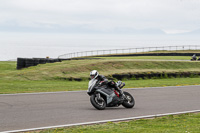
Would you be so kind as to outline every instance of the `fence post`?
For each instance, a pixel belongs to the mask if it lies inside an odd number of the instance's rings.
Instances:
[[[115,54],[116,51],[116,54],[122,53],[122,54],[134,52],[136,53],[144,51],[143,52],[150,50],[149,51],[149,52],[153,50],[153,51],[156,50],[156,51],[164,49],[163,50],[163,51],[166,50],[172,51],[173,50],[177,52],[179,50],[189,50],[187,49],[192,50],[198,50],[200,47],[199,45],[184,45],[180,46],[168,46],[154,47],[150,47],[134,48],[118,49],[101,50],[88,51],[78,52],[70,53],[58,56],[58,58],[69,58],[78,57],[89,56],[100,55],[111,54]]]

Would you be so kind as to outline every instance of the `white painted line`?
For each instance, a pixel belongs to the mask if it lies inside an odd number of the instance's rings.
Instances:
[[[189,113],[193,113],[200,112],[200,110],[194,110],[190,111],[185,111],[181,112],[167,113],[163,114],[151,115],[142,116],[134,117],[125,118],[117,119],[106,120],[98,121],[89,122],[81,123],[70,124],[62,125],[51,126],[45,127],[34,128],[26,129],[15,130],[7,131],[0,132],[1,133],[7,133],[22,132],[33,131],[37,130],[41,130],[55,128],[60,128],[74,126],[87,125],[96,124],[110,122],[125,121],[129,120],[140,119],[151,118],[164,116],[171,115],[175,115]]]

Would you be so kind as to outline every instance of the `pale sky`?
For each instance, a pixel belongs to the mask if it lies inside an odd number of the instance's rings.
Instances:
[[[200,0],[0,0],[0,32],[45,32],[68,33],[107,33],[111,34],[120,33],[127,33],[131,34],[136,33],[148,33],[149,31],[159,33],[163,31],[168,34],[181,33],[188,32],[196,30],[200,30]]]

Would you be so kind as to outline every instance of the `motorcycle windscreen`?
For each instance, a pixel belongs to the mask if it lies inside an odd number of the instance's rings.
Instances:
[[[88,86],[88,91],[86,92],[91,92],[92,90],[95,86],[97,82],[97,79],[94,79],[94,78],[90,80]]]

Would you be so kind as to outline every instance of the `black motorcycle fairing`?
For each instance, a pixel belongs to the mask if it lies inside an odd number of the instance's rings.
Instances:
[[[102,97],[103,97],[107,104],[107,107],[112,107],[117,105],[120,104],[120,99],[117,97],[112,88],[101,88],[95,91],[99,93],[100,93]]]
[[[118,106],[121,104],[119,97],[115,96],[114,96],[112,100],[108,105],[107,103],[107,107],[111,107]]]
[[[114,92],[111,88],[103,87],[99,87],[99,89],[108,95],[110,95]]]
[[[98,86],[94,87],[91,91],[89,91],[86,93],[90,96],[94,93],[95,93],[96,90],[100,89],[100,87],[96,87]]]

